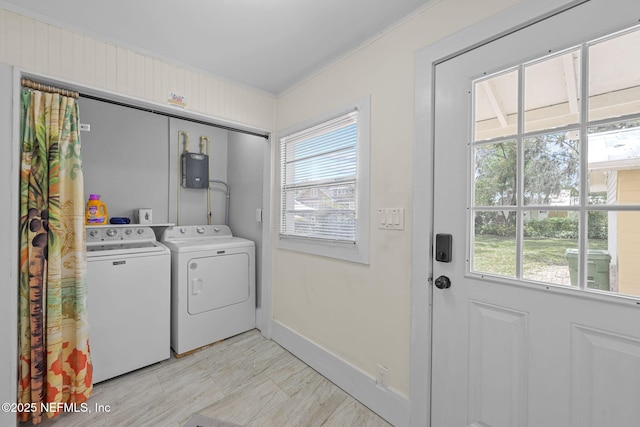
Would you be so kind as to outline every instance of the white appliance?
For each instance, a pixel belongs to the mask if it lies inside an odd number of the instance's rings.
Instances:
[[[90,347],[93,364],[93,382],[97,383],[160,361],[170,357],[170,283],[171,253],[165,246],[157,242],[152,228],[141,226],[90,226],[86,230],[87,253],[87,299]]]
[[[255,328],[255,243],[249,240],[233,236],[228,226],[222,225],[207,225],[205,226],[176,226],[165,229],[160,240],[171,250],[172,256],[171,346],[178,356],[215,342],[246,331]]]

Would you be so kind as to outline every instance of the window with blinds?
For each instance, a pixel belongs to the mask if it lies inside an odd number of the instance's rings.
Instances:
[[[357,198],[358,134],[358,111],[356,110],[284,137],[280,139],[281,195],[281,209],[280,236],[346,243],[355,243],[357,234]]]

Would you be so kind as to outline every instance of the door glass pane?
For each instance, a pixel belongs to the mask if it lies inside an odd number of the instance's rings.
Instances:
[[[640,30],[635,30],[594,44],[589,47],[589,83],[588,87],[589,113],[589,120],[598,120],[638,113],[640,112],[640,53]]]
[[[588,215],[588,250],[588,264],[587,283],[589,288],[615,292],[627,295],[640,296],[640,212],[622,211],[590,211]]]
[[[560,285],[577,286],[577,256],[579,225],[578,213],[569,211],[543,210],[529,210],[523,212],[523,278],[529,280]]]
[[[479,141],[510,136],[517,134],[518,116],[518,70],[508,72],[479,81],[474,84],[475,114],[475,141]]]
[[[640,119],[627,121],[592,127],[588,128],[589,176],[589,204],[640,204]]]
[[[525,156],[524,161],[524,201],[526,205],[548,205],[565,206],[577,204],[579,197],[579,169],[580,165],[579,146],[579,130],[539,135],[524,139]]]
[[[471,209],[474,224],[470,269],[474,272],[582,289],[610,292],[640,297],[640,179],[640,36],[639,27],[529,62],[473,83],[474,140],[470,147],[472,171]],[[579,251],[579,247],[588,249],[583,257]],[[586,219],[581,233],[580,218]],[[580,113],[583,104],[588,111]],[[581,55],[588,51],[588,60]]]
[[[516,277],[516,211],[476,211],[474,222],[473,263],[471,267],[472,271],[510,277]]]
[[[579,91],[580,87],[580,50],[577,49],[566,53],[548,58],[526,66],[524,70],[524,132],[530,132],[555,128],[578,123],[580,115]]]
[[[497,143],[480,145],[475,147],[474,206],[495,206],[516,205],[517,145],[515,140],[510,140]]]

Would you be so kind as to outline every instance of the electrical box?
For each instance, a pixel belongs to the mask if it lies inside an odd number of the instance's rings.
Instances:
[[[201,153],[190,153],[189,152],[181,154],[182,176],[182,180],[181,185],[186,188],[208,188],[209,184],[209,156]]]

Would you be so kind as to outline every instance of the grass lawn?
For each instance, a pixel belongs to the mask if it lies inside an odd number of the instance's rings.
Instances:
[[[507,276],[515,276],[516,268],[516,243],[514,237],[503,237],[491,235],[477,235],[475,239],[474,271],[492,273]],[[524,238],[524,253],[523,262],[525,271],[530,272],[538,271],[550,265],[567,265],[567,260],[565,254],[567,248],[577,248],[578,244],[577,240],[569,239],[545,238]],[[590,249],[607,249],[607,240],[589,240]]]

